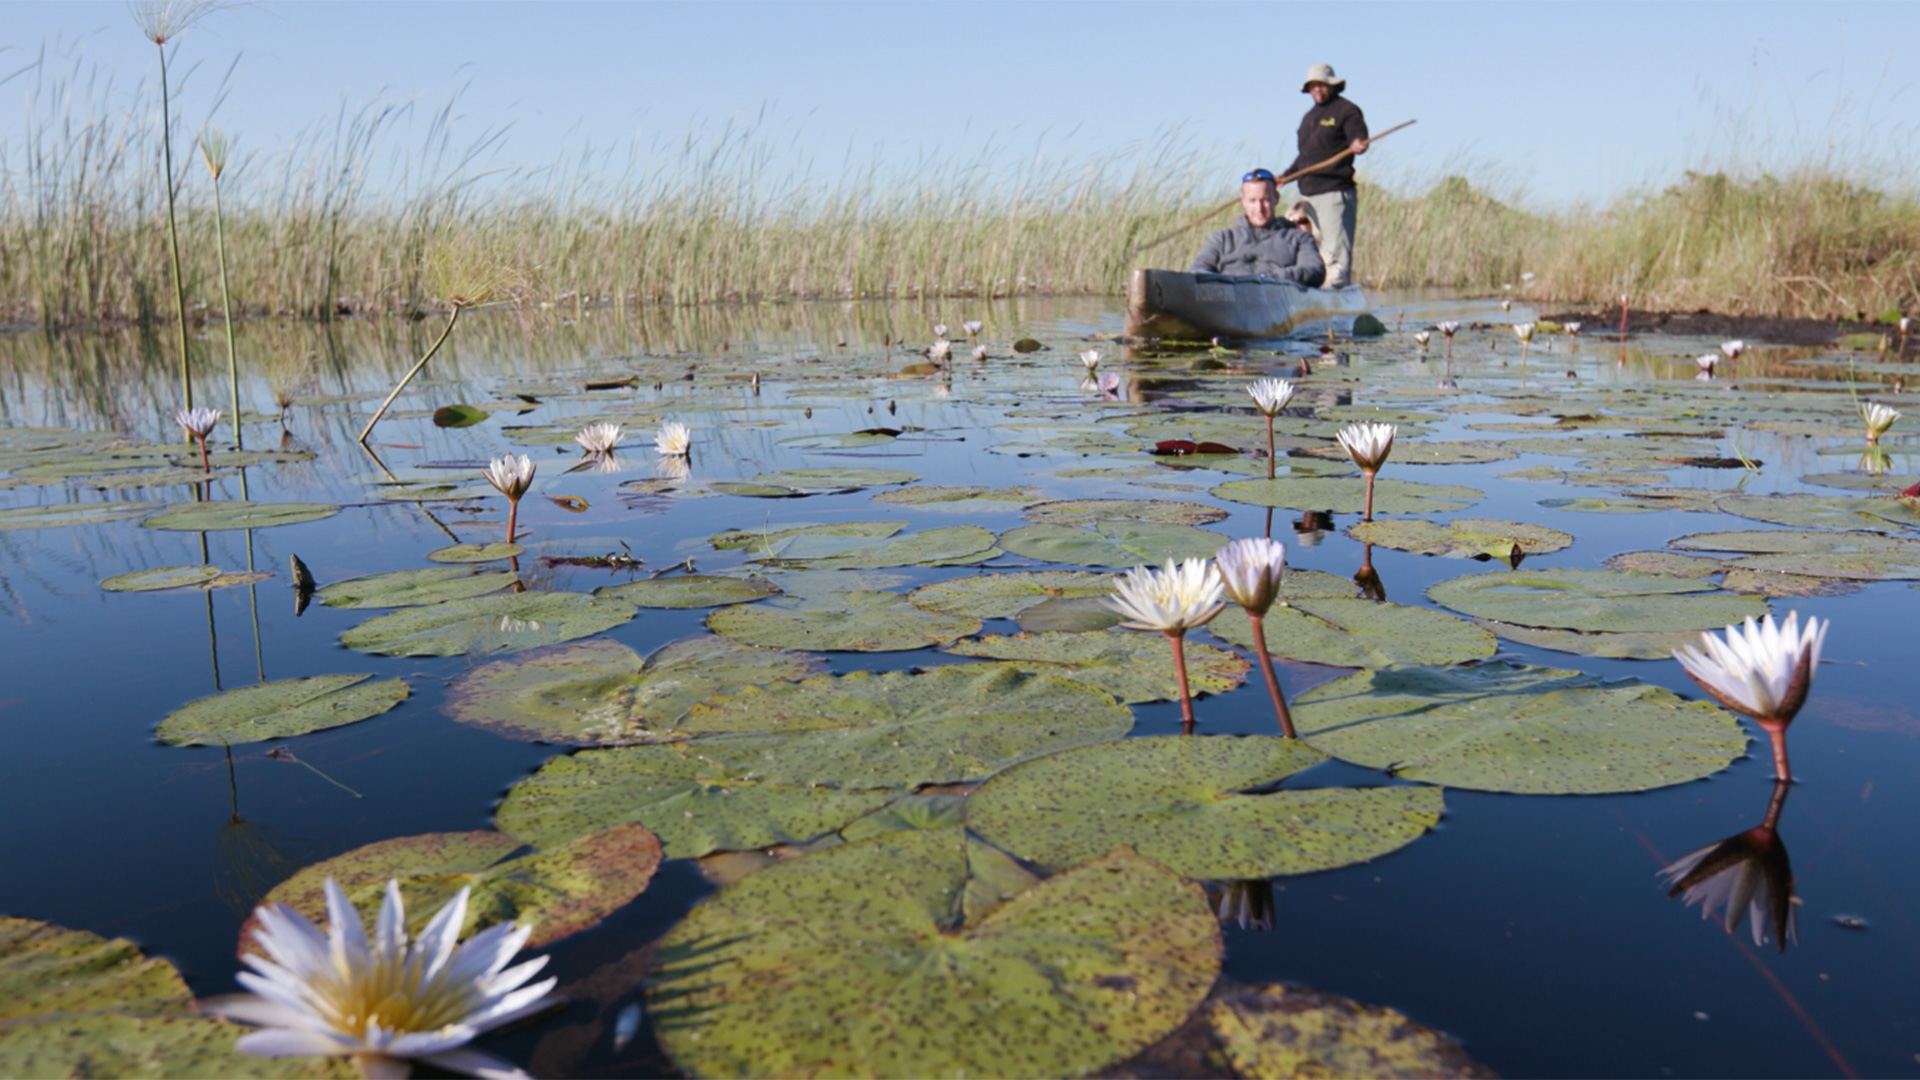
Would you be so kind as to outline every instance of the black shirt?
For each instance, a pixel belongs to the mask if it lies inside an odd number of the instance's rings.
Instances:
[[[1298,132],[1298,155],[1286,172],[1295,172],[1325,160],[1348,148],[1354,139],[1369,137],[1362,110],[1342,96],[1335,96],[1323,105],[1315,105],[1305,114]],[[1300,178],[1297,185],[1302,196],[1312,196],[1355,187],[1355,159],[1350,157],[1329,168]]]

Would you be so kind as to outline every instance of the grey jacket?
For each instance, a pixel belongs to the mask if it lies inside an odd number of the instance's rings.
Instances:
[[[1325,280],[1325,267],[1311,233],[1282,218],[1275,218],[1267,227],[1256,229],[1243,218],[1239,222],[1210,236],[1190,266],[1189,272],[1266,277],[1312,287],[1320,286]]]

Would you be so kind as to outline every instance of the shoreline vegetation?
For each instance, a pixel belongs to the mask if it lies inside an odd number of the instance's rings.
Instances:
[[[887,181],[874,164],[829,183],[786,161],[773,136],[749,125],[625,154],[584,153],[570,165],[545,170],[493,169],[508,131],[493,127],[457,145],[452,100],[425,119],[426,138],[410,149],[395,145],[413,121],[411,107],[381,102],[347,111],[276,152],[248,152],[242,132],[221,178],[223,210],[191,154],[174,159],[183,282],[191,322],[217,320],[222,310],[215,230],[223,227],[236,317],[414,316],[449,309],[430,272],[439,248],[483,250],[515,272],[519,300],[561,309],[798,300],[1118,294],[1134,266],[1184,267],[1191,250],[1229,214],[1143,253],[1133,247],[1180,225],[1222,198],[1220,178],[1198,173],[1194,148],[1165,132],[1106,158],[1032,166],[1012,176],[981,161],[929,159],[912,188]],[[1368,287],[1500,291],[1541,304],[1604,306],[1626,292],[1634,308],[1807,319],[1879,319],[1920,309],[1920,188],[1908,174],[1866,176],[1812,161],[1777,174],[1730,166],[1622,197],[1601,208],[1531,209],[1458,175],[1396,189],[1363,185],[1357,271]],[[129,107],[100,73],[53,74],[44,55],[30,70],[26,129],[0,146],[0,321],[58,330],[174,322],[162,140],[144,89]],[[176,122],[172,140],[192,146],[197,134]]]

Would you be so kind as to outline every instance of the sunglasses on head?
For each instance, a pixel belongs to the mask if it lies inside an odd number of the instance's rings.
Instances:
[[[1272,182],[1276,179],[1274,174],[1265,168],[1258,168],[1243,175],[1241,183],[1254,182]]]

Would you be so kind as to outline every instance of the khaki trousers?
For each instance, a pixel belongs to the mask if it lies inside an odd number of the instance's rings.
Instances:
[[[1350,188],[1327,193],[1305,197],[1312,208],[1319,231],[1319,250],[1326,267],[1326,277],[1322,287],[1330,289],[1351,284],[1352,252],[1357,213],[1357,192]]]

